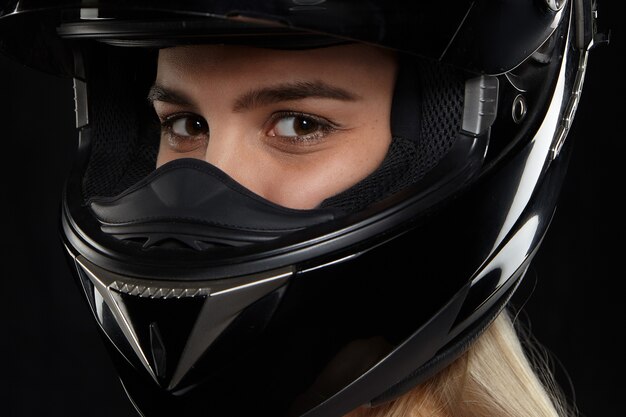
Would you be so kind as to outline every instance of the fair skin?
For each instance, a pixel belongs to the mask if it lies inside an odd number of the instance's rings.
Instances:
[[[397,66],[394,53],[358,43],[306,50],[284,50],[218,45],[202,45],[168,48],[160,51],[156,81],[149,95],[162,126],[162,130],[157,167],[175,159],[188,157],[202,159],[218,167],[251,191],[281,206],[298,209],[312,209],[324,200],[352,186],[374,171],[385,157],[391,140],[389,121],[392,96]]]

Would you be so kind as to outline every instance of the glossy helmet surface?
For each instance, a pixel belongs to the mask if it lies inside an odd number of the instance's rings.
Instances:
[[[142,415],[237,415],[340,416],[361,405],[374,406],[394,398],[436,373],[464,352],[505,305],[520,282],[549,225],[566,168],[569,145],[566,138],[581,93],[588,51],[594,42],[595,6],[589,1],[459,1],[442,7],[420,2],[304,0],[246,1],[0,1],[0,50],[30,66],[74,78],[79,139],[75,166],[63,192],[62,233],[68,254],[131,400]],[[258,197],[204,161],[181,160],[154,170],[157,137],[144,97],[154,78],[156,52],[163,47],[192,43],[242,44],[275,48],[314,48],[346,42],[363,42],[398,51],[401,63],[392,110],[393,143],[383,165],[367,179],[310,211],[288,210]],[[204,200],[206,189],[224,197]]]

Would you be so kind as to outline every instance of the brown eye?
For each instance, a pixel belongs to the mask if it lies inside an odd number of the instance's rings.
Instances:
[[[174,119],[170,124],[170,130],[172,134],[181,137],[189,137],[203,135],[208,135],[209,131],[209,127],[206,120],[198,116],[185,116]]]
[[[311,118],[300,116],[287,116],[289,117],[284,117],[278,120],[273,129],[276,136],[290,137],[307,136],[320,130],[322,126],[319,122]]]
[[[209,139],[209,127],[207,121],[199,115],[188,113],[180,113],[168,117],[161,123],[161,129],[162,139],[166,141],[168,148],[176,152],[186,153],[205,148]]]

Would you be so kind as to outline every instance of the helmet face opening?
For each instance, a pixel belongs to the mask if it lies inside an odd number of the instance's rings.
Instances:
[[[502,309],[519,284],[550,223],[570,150],[564,141],[582,86],[587,51],[577,47],[577,29],[581,12],[571,4],[557,10],[543,4],[487,6],[484,1],[454,4],[448,18],[436,24],[434,6],[387,6],[378,2],[270,2],[233,9],[231,2],[185,2],[181,5],[136,2],[132,8],[98,0],[89,9],[52,5],[44,11],[36,1],[22,6],[52,22],[43,38],[57,47],[56,63],[74,77],[80,141],[74,167],[64,190],[61,225],[67,253],[132,402],[143,415],[256,414],[295,416],[342,415],[359,406],[380,404],[402,394],[457,358]],[[362,43],[394,55],[397,66],[388,108],[389,144],[374,170],[307,208],[292,208],[272,200],[229,170],[196,155],[163,161],[163,144],[172,129],[205,132],[209,142],[218,122],[192,106],[166,102],[187,118],[166,125],[153,105],[160,67],[159,55],[163,49],[217,44],[225,51],[301,56],[318,51],[346,51]],[[279,100],[282,128],[295,128],[292,104],[303,98],[293,94]],[[0,14],[0,30],[16,30],[16,22],[28,22],[28,14],[5,7]],[[229,89],[215,82],[195,85],[190,90],[209,91],[216,107]],[[301,83],[311,90],[332,66],[328,62]],[[0,45],[7,53],[25,41],[17,35]],[[296,127],[306,132],[317,119],[308,118]],[[289,157],[301,168],[304,158],[298,153]],[[215,59],[214,68],[225,68],[226,60]],[[246,66],[223,72],[225,79]],[[178,82],[187,75],[184,61]],[[520,22],[506,27],[514,14]],[[202,114],[202,123],[188,116]]]

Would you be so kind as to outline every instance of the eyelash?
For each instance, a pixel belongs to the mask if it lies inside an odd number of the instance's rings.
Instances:
[[[332,121],[322,117],[306,113],[286,110],[284,111],[277,111],[272,114],[266,124],[264,129],[266,138],[278,147],[282,147],[287,152],[297,147],[310,146],[314,145],[323,139],[327,135],[340,129],[339,125]],[[202,117],[194,113],[184,112],[163,116],[160,123],[162,133],[166,133],[168,142],[173,149],[182,148],[184,144],[194,146],[187,149],[179,149],[180,152],[188,152],[196,149],[202,145],[201,141],[205,142],[209,140],[209,135],[204,135],[187,136],[179,135],[173,132],[173,125],[178,121],[185,118],[196,119],[203,121],[208,126],[206,120]],[[319,127],[316,131],[306,135],[293,136],[271,135],[267,133],[275,129],[279,121],[290,117],[296,117],[314,122]]]
[[[335,123],[323,117],[305,113],[293,111],[278,111],[273,113],[268,122],[269,130],[274,129],[280,120],[291,117],[298,117],[312,121],[318,125],[319,129],[313,133],[306,135],[293,136],[269,135],[269,137],[280,138],[280,140],[296,145],[302,145],[313,144],[327,135],[340,129],[340,127]]]
[[[206,120],[197,114],[193,113],[181,112],[183,113],[175,113],[164,117],[160,122],[161,132],[167,134],[168,141],[173,148],[181,147],[183,143],[192,144],[197,144],[193,149],[197,149],[201,145],[199,141],[207,141],[209,137],[197,137],[200,135],[192,136],[185,136],[179,135],[173,132],[173,124],[185,118],[194,118],[202,120],[206,125]],[[182,151],[190,151],[191,149],[181,150]]]

